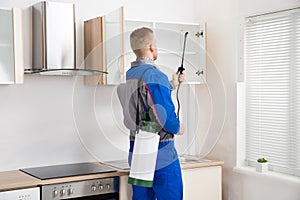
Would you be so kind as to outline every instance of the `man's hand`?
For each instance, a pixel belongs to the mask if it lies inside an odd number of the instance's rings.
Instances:
[[[176,87],[180,84],[179,83],[183,82],[183,81],[185,77],[185,72],[182,72],[184,73],[177,75],[179,74],[175,73],[172,75],[172,80],[174,84],[175,88]]]
[[[183,81],[185,77],[185,72],[184,72],[180,74],[179,73],[179,78],[178,79],[180,83],[183,82]]]
[[[180,130],[178,134],[179,135],[183,135],[184,133],[184,124],[182,123],[180,123]]]

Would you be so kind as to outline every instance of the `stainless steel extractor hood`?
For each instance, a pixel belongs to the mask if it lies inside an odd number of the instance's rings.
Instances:
[[[26,73],[38,73],[42,75],[92,75],[106,73],[101,71],[81,69],[76,69],[76,46],[75,5],[72,3],[50,2],[42,1],[32,6],[32,45],[33,50],[32,63],[33,64],[32,69],[26,71]]]

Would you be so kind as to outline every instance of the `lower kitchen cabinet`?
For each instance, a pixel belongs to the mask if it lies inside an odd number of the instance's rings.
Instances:
[[[184,200],[222,200],[222,166],[206,166],[208,167],[184,168],[183,166],[182,173],[184,188]],[[128,176],[120,176],[120,186],[119,190],[120,194],[120,200],[131,200],[132,192],[131,185],[127,183],[128,179]]]
[[[119,184],[119,200],[131,200],[132,194],[132,189],[131,184],[128,183],[128,175],[123,175],[125,176],[120,176],[119,179],[120,183]]]
[[[208,167],[195,168],[187,169],[183,169],[182,172],[184,188],[184,200],[221,200],[222,198],[222,170],[221,166],[210,166]]]

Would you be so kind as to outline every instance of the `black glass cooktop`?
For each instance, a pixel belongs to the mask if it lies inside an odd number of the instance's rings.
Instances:
[[[58,165],[30,168],[20,169],[20,171],[22,171],[39,179],[43,180],[55,178],[60,178],[74,176],[85,175],[101,173],[115,172],[116,170],[113,168],[95,163],[77,163],[75,164]]]

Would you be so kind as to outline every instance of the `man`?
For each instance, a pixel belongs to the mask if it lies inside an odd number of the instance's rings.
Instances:
[[[131,63],[131,67],[126,74],[126,84],[118,86],[118,94],[123,110],[125,126],[130,130],[129,164],[131,161],[137,125],[137,120],[146,119],[157,124],[156,129],[160,136],[159,149],[158,151],[156,165],[152,187],[144,187],[132,185],[133,191],[133,200],[153,200],[157,198],[159,200],[182,200],[183,196],[183,189],[180,165],[174,143],[174,134],[183,134],[183,127],[180,123],[178,117],[175,112],[175,107],[171,98],[171,91],[184,79],[184,74],[180,75],[174,74],[171,82],[168,81],[168,77],[158,69],[154,62],[158,57],[153,30],[143,27],[133,31],[130,36],[130,41],[131,47],[136,56],[136,61]],[[138,98],[138,94],[137,89],[140,89],[141,95],[141,102],[137,104]],[[138,83],[141,78],[143,84],[142,88],[138,88]],[[138,109],[138,119],[136,116]]]

